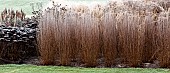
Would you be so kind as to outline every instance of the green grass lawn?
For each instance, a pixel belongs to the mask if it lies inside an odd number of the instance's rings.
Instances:
[[[49,0],[0,0],[0,12],[4,10],[4,8],[11,8],[15,10],[19,10],[23,9],[23,10],[26,14],[30,15],[32,11],[32,7],[30,5],[31,3],[35,3],[42,2],[44,7],[45,3],[46,5]]]
[[[170,70],[168,69],[148,69],[144,68],[146,69],[138,68],[83,68],[71,67],[55,66],[43,66],[27,65],[21,65],[10,64],[6,65],[0,65],[0,73],[170,73]]]

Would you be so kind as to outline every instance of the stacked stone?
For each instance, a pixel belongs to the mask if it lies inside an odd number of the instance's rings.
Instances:
[[[30,41],[36,39],[36,29],[25,27],[6,27],[1,25],[0,28],[0,41],[13,42],[25,42]],[[30,27],[33,27],[35,25],[30,25]]]
[[[5,9],[1,14],[1,20],[2,20],[0,24],[0,52],[1,50],[0,56],[0,60],[6,60],[13,63],[16,63],[11,61],[16,61],[17,64],[19,60],[20,61],[21,61],[27,58],[27,59],[31,57],[39,55],[37,53],[36,43],[37,45],[36,39],[36,35],[38,28],[38,22],[36,16],[34,16],[30,18],[25,18],[25,14],[22,10],[20,11],[16,11],[8,9]]]

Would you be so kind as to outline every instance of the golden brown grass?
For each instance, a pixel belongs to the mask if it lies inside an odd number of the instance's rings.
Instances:
[[[112,2],[107,5],[108,7],[98,5],[94,8],[89,8],[85,6],[81,6],[77,8],[59,9],[61,10],[57,11],[58,7],[45,11],[44,16],[41,18],[39,27],[40,29],[39,37],[38,37],[40,52],[41,56],[40,56],[43,64],[57,64],[59,59],[59,64],[64,65],[71,65],[72,62],[81,62],[85,65],[91,67],[97,66],[100,64],[96,61],[99,59],[104,58],[104,62],[105,66],[111,66],[117,64],[125,64],[131,66],[138,66],[145,62],[153,62],[157,59],[160,63],[161,67],[166,67],[170,65],[169,58],[170,60],[169,51],[169,30],[169,13],[167,10],[163,11],[159,9],[160,8],[156,6],[142,7],[147,3],[143,2],[139,6],[140,2],[129,2],[123,3],[125,4],[121,6],[114,4],[116,3]],[[120,59],[118,63],[117,59]]]

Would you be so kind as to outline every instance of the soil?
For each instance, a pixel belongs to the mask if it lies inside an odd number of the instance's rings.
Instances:
[[[37,65],[41,65],[39,58],[35,56],[36,57],[31,57],[23,60],[13,61],[11,61],[0,58],[0,64],[28,64]],[[139,66],[137,67],[142,68],[159,68],[161,67],[157,64],[153,63],[143,63]],[[131,67],[126,64],[115,64],[117,65],[113,65],[110,67],[108,68],[129,68]],[[71,65],[69,66],[78,67],[86,67],[86,64],[82,63],[75,62],[71,62]],[[97,68],[105,68],[106,67],[103,62],[104,62],[103,59],[104,58],[102,58],[98,60],[103,61],[97,66],[95,67]]]
[[[31,64],[36,65],[40,65],[40,61],[38,57],[31,57],[31,58],[23,60],[23,64]]]

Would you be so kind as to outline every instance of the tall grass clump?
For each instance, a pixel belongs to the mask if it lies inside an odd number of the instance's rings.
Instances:
[[[47,8],[44,12],[41,18],[39,27],[40,31],[38,34],[38,42],[39,50],[41,55],[40,57],[42,64],[49,65],[58,65],[81,66],[94,67],[98,66],[115,67],[127,67],[129,66],[134,67],[143,65],[143,63],[158,64],[160,65],[155,67],[169,67],[169,58],[170,60],[169,53],[169,33],[168,35],[169,29],[169,12],[167,9],[168,5],[162,7],[160,1],[146,1],[148,2],[140,1],[126,1],[121,3],[111,2],[105,5],[101,5],[99,4],[95,5],[91,8],[85,5],[79,5],[73,6],[65,5],[65,6],[58,4],[51,8]]]
[[[118,58],[117,55],[118,57],[117,52],[117,45],[118,47],[117,42],[117,32],[116,28],[117,26],[116,22],[116,18],[115,14],[107,13],[103,16],[105,16],[103,24],[104,23],[106,24],[101,27],[105,28],[103,30],[103,39],[104,47],[102,51],[104,52],[103,55],[105,59],[105,65],[109,67],[115,64],[116,62],[115,63],[115,58]]]
[[[169,49],[170,43],[169,45],[169,40],[170,34],[168,33],[169,31],[169,21],[170,23],[169,18],[169,11],[162,14],[165,16],[163,16],[159,15],[158,21],[159,35],[158,34],[159,40],[159,45],[158,43],[159,47],[158,59],[160,63],[161,68],[162,67],[169,67],[170,63],[169,61],[170,59],[169,53],[170,55]]]
[[[42,61],[41,62],[46,65],[47,63],[47,65],[50,64],[54,64],[54,59],[55,61],[54,56],[50,56],[52,55],[55,55],[56,54],[55,49],[52,48],[56,48],[54,44],[56,43],[55,40],[55,36],[53,34],[54,30],[55,32],[53,25],[52,26],[54,19],[53,21],[51,17],[50,19],[50,17],[52,13],[50,12],[46,12],[46,16],[45,14],[43,18],[42,17],[43,20],[39,22],[44,25],[39,27],[42,31],[38,33],[41,33],[37,36],[41,38],[38,39],[39,42],[37,43],[42,45],[38,47],[40,48],[39,49],[41,53],[41,57],[40,57]],[[45,28],[47,29],[44,29]]]

